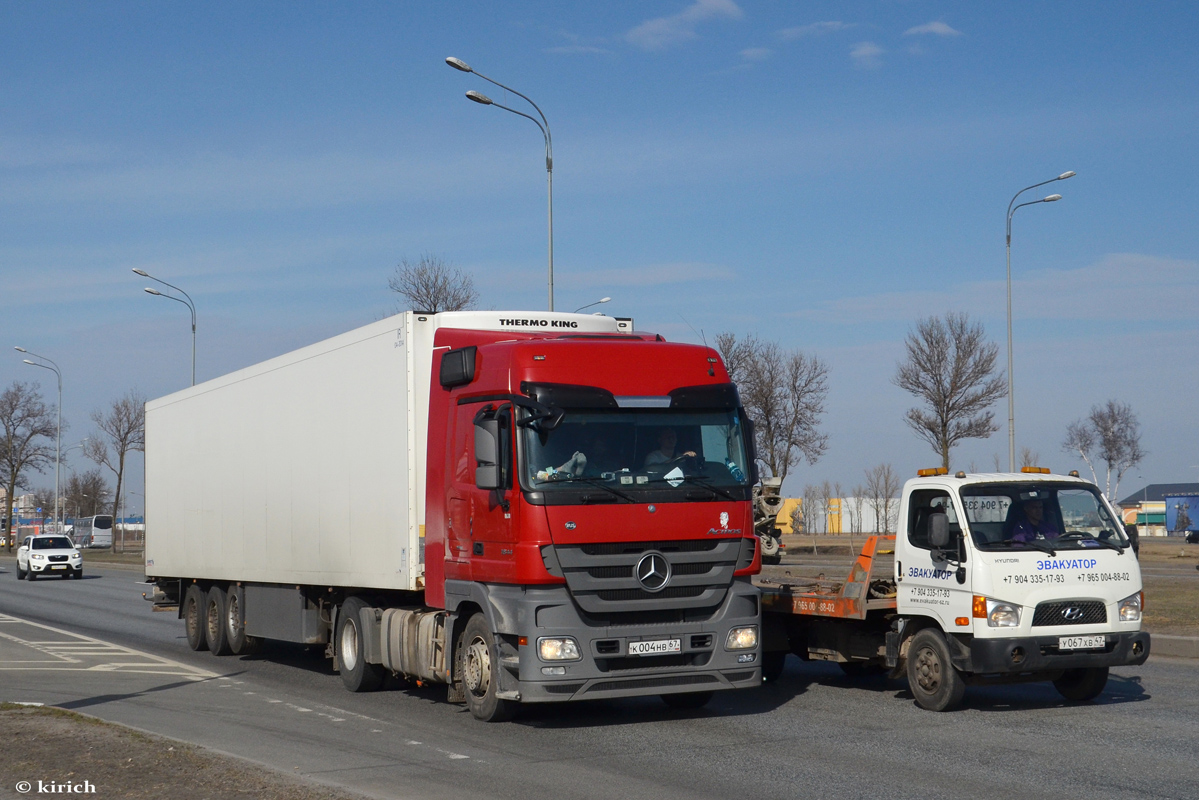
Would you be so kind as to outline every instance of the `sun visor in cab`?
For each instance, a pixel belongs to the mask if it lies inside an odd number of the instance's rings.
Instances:
[[[725,384],[711,384],[677,388],[668,393],[671,399],[670,407],[688,409],[737,409],[740,405],[739,395],[736,386],[730,382]]]
[[[610,391],[597,387],[579,385],[529,382],[524,380],[521,384],[521,393],[548,407],[560,408],[617,409],[618,405],[614,396]]]

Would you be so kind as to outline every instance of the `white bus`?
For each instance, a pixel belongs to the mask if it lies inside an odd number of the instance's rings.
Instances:
[[[113,517],[109,515],[97,515],[84,518],[77,518],[74,522],[73,538],[77,547],[86,548],[92,548],[111,547],[113,543]]]

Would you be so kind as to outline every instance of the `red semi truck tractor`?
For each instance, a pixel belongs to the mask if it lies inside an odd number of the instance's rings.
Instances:
[[[156,608],[178,608],[191,647],[219,655],[250,652],[266,639],[323,644],[350,691],[375,690],[387,674],[447,685],[450,702],[465,702],[479,720],[503,720],[520,704],[658,694],[671,706],[701,706],[716,691],[760,684],[760,597],[750,578],[761,569],[749,504],[754,479],[751,425],[716,351],[623,330],[625,322],[606,317],[549,312],[409,313],[390,318],[150,402],[146,410],[147,517],[146,570]]]

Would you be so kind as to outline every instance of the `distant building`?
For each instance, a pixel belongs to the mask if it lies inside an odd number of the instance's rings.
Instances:
[[[1199,483],[1173,483],[1171,484],[1150,484],[1130,495],[1116,504],[1121,511],[1124,524],[1136,524],[1141,536],[1164,536],[1169,535],[1166,524],[1167,512],[1166,499],[1175,497],[1199,495]]]

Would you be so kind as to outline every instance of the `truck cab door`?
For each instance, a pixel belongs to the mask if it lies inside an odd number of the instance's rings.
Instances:
[[[972,592],[969,573],[965,566],[967,552],[962,536],[959,512],[949,491],[937,489],[916,489],[909,496],[905,524],[896,546],[896,563],[898,594],[898,610],[901,614],[932,617],[946,633],[967,632],[971,629]],[[934,514],[943,514],[948,518],[949,542],[943,549],[935,546],[929,541],[930,521]]]

